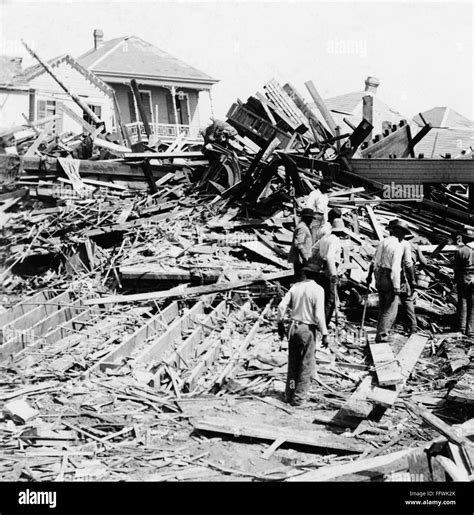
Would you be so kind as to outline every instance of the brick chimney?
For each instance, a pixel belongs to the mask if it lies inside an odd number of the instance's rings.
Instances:
[[[370,94],[375,95],[378,87],[380,83],[380,81],[378,78],[369,76],[365,81],[365,92],[369,93]]]
[[[100,29],[95,29],[93,33],[94,41],[94,49],[97,50],[103,43],[103,39],[104,35],[102,30]]]

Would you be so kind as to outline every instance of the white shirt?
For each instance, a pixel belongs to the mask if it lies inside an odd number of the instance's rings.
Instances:
[[[331,233],[332,229],[332,225],[328,222],[326,222],[320,226],[316,231],[314,238],[314,242],[315,244],[321,239],[325,236]]]
[[[341,243],[339,237],[332,233],[325,236],[318,241],[316,245],[321,259],[327,261],[327,272],[331,275],[337,275],[337,267],[341,262],[341,258],[342,248]]]
[[[277,317],[278,321],[283,319],[289,305],[291,308],[291,316],[292,320],[299,321],[304,323],[318,326],[323,335],[327,335],[327,329],[325,320],[324,307],[325,300],[323,288],[313,280],[305,280],[294,284],[287,292],[278,306]]]
[[[402,259],[404,255],[405,247],[395,236],[389,236],[379,243],[375,256],[375,270],[382,268],[389,268],[391,271],[391,278],[394,289],[400,289],[400,280]]]
[[[316,212],[322,213],[325,221],[327,221],[328,207],[329,198],[326,194],[322,193],[319,189],[314,189],[308,196],[306,200],[305,207],[313,209]]]

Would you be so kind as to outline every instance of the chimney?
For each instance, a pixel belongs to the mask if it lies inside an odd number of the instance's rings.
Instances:
[[[378,87],[380,83],[380,81],[378,78],[369,76],[365,81],[365,92],[366,92],[370,94],[375,95]]]
[[[93,33],[94,41],[94,49],[97,50],[103,43],[103,37],[104,35],[102,30],[100,29],[95,29]]]

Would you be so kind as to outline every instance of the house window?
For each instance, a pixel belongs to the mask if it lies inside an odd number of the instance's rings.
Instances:
[[[153,122],[152,121],[152,105],[151,90],[139,90],[140,98],[144,108],[145,114],[149,123]],[[131,122],[136,122],[140,120],[140,116],[138,110],[135,105],[135,100],[132,92],[129,90],[129,102],[130,114]]]
[[[102,115],[102,107],[98,105],[90,104],[88,104],[88,106],[96,116],[100,119],[101,119]],[[94,123],[90,116],[85,112],[83,112],[83,120],[92,125],[94,125]]]
[[[52,100],[38,100],[37,107],[37,121],[47,117],[56,115],[56,101]]]
[[[36,120],[41,120],[48,117],[54,116],[62,112],[59,108],[60,101],[59,103],[54,100],[38,99],[36,106]],[[55,121],[50,132],[51,135],[54,134],[56,135],[61,133],[62,129],[62,117]]]

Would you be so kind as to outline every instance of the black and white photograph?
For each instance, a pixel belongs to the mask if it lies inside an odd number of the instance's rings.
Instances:
[[[0,0],[0,513],[296,513],[472,513],[474,470],[474,3],[470,1],[204,0]]]

